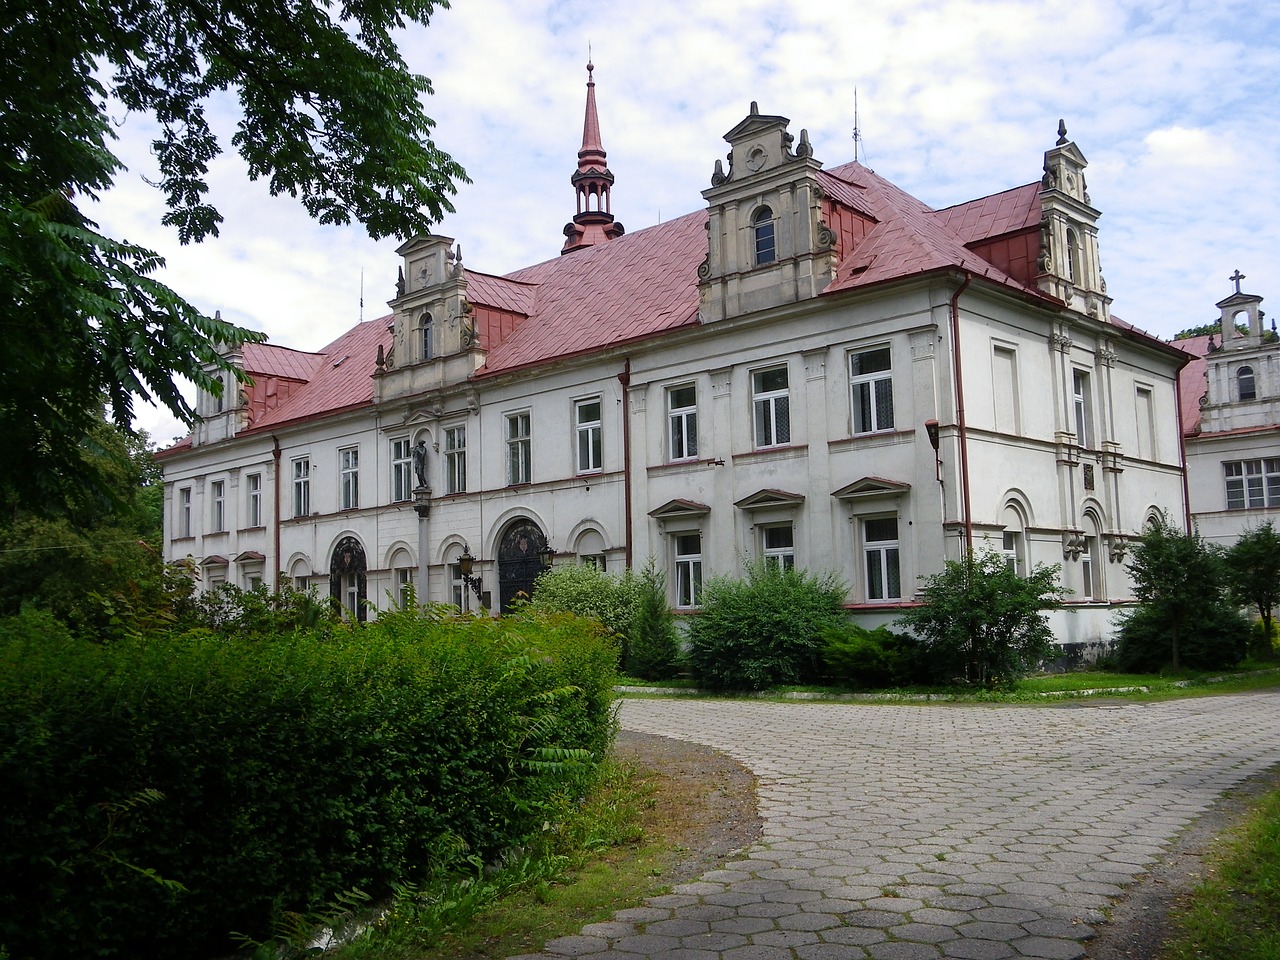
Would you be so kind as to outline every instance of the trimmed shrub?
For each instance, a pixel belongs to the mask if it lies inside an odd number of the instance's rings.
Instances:
[[[678,674],[682,668],[680,645],[673,614],[667,600],[664,573],[657,569],[655,560],[651,557],[644,569],[636,577],[636,602],[631,624],[624,669],[631,676],[655,680],[667,679]]]
[[[323,641],[302,633],[247,641],[200,632],[97,644],[72,639],[45,619],[23,617],[0,626],[0,876],[0,940],[14,958],[216,956],[230,952],[233,931],[264,940],[282,911],[310,912],[356,886],[375,897],[435,866],[432,857],[445,848],[489,859],[537,834],[579,795],[612,736],[616,644],[585,620],[534,616],[454,620],[394,613],[362,629],[339,628]]]
[[[824,644],[823,655],[830,679],[839,684],[863,688],[881,688],[909,685],[919,680],[919,645],[911,636],[894,633],[884,626],[869,630],[853,623],[827,629],[823,635]]]
[[[528,606],[529,610],[547,612],[566,612],[596,620],[619,637],[624,661],[637,601],[639,584],[630,570],[619,575],[604,572],[589,564],[570,564],[549,569],[538,577]]]
[[[1180,643],[1179,669],[1210,670],[1235,667],[1247,654],[1250,629],[1247,619],[1227,603],[1209,603],[1197,615],[1194,630],[1183,632]],[[1117,669],[1133,673],[1158,673],[1170,666],[1170,625],[1167,612],[1154,605],[1146,605],[1136,609],[1124,617],[1120,625],[1120,636],[1114,659]]]
[[[895,624],[910,629],[921,645],[921,663],[934,681],[946,682],[957,680],[989,686],[1017,679],[1053,654],[1053,635],[1044,612],[1059,605],[1066,590],[1058,583],[1059,566],[1038,566],[1026,577],[1019,576],[999,553],[986,550],[969,553],[961,561],[946,561],[942,572],[927,578],[920,593],[924,605],[906,610]]]
[[[832,573],[816,575],[770,563],[757,562],[748,565],[744,579],[716,577],[704,584],[701,613],[690,622],[688,664],[697,683],[712,689],[764,689],[775,685],[811,682],[822,676],[823,632],[844,622],[843,603],[847,587]]]

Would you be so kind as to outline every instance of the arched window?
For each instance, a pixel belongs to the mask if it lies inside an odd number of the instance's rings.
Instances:
[[[426,360],[430,359],[434,356],[433,343],[433,324],[431,315],[428,313],[424,313],[421,318],[420,333],[420,355],[422,360]]]
[[[755,248],[755,265],[762,265],[776,262],[776,247],[775,226],[771,209],[767,206],[762,206],[754,215],[752,219]]]
[[[1066,261],[1067,277],[1068,281],[1076,284],[1081,278],[1081,271],[1079,267],[1079,247],[1076,232],[1068,227],[1066,233],[1067,263]]]
[[[1256,399],[1256,388],[1254,372],[1250,366],[1242,366],[1237,370],[1238,400],[1245,401]]]

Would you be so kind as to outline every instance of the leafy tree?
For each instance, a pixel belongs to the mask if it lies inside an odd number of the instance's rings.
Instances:
[[[162,488],[158,468],[148,448],[146,432],[132,435],[98,418],[76,452],[101,483],[69,486],[61,500],[46,501],[39,513],[12,507],[0,519],[0,616],[13,615],[24,605],[48,611],[79,632],[96,635],[130,609],[134,615],[168,609],[172,599],[160,555]]]
[[[920,642],[925,666],[938,680],[958,678],[987,686],[1015,679],[1029,671],[1053,652],[1053,636],[1044,611],[1060,605],[1066,590],[1058,583],[1059,565],[1038,566],[1025,578],[1018,575],[998,552],[984,550],[970,553],[959,561],[947,561],[943,571],[926,579],[921,593],[924,605],[908,609],[896,622],[911,631]]]
[[[103,402],[118,425],[129,426],[134,395],[158,401],[189,423],[195,414],[173,382],[177,374],[218,393],[227,364],[220,350],[261,336],[203,314],[154,278],[164,260],[153,251],[106,236],[76,206],[79,197],[95,197],[110,187],[123,166],[110,150],[114,114],[149,113],[161,127],[152,147],[160,170],[156,184],[169,208],[163,217],[184,244],[217,235],[221,216],[206,196],[208,165],[222,150],[205,114],[210,101],[234,90],[242,116],[230,143],[246,161],[250,178],[266,177],[272,194],[289,193],[322,223],[362,222],[373,237],[417,235],[452,209],[448,197],[466,174],[430,140],[432,125],[419,100],[432,89],[427,78],[409,72],[391,37],[408,20],[425,24],[441,0],[289,0],[265,5],[246,0],[132,0],[128,2],[42,0],[9,8],[0,38],[5,81],[0,88],[0,327],[0,432],[10,447],[0,466],[0,507],[15,502],[34,509],[86,479],[92,467],[78,454]]]
[[[1280,537],[1269,520],[1259,526],[1245,532],[1224,556],[1228,589],[1240,605],[1255,607],[1262,621],[1264,636],[1271,637],[1273,612],[1280,603]]]
[[[1219,552],[1196,532],[1183,533],[1164,519],[1145,532],[1130,553],[1127,565],[1139,607],[1122,621],[1117,657],[1123,669],[1158,669],[1166,664],[1176,671],[1184,666],[1211,667],[1235,664],[1243,653],[1243,623],[1227,599],[1224,566]],[[1195,660],[1184,663],[1184,647],[1192,641],[1197,645]]]
[[[681,665],[681,650],[673,615],[667,599],[664,573],[658,569],[654,558],[650,557],[646,565],[636,577],[636,593],[634,609],[623,667],[628,674],[641,678],[657,680],[670,678],[679,672]]]
[[[847,589],[833,573],[817,575],[772,563],[756,562],[747,565],[745,578],[716,577],[704,585],[701,613],[692,620],[689,630],[687,659],[693,676],[702,686],[719,689],[764,689],[775,685],[811,682],[821,677],[825,630],[844,623],[843,603]]]
[[[544,612],[565,611],[581,616],[596,619],[624,642],[630,634],[632,619],[635,612],[638,583],[630,570],[618,575],[607,573],[591,565],[575,563],[555,567],[542,573],[536,581],[533,594],[528,605],[531,610]]]

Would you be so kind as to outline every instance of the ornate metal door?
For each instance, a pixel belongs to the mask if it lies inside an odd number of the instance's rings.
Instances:
[[[345,537],[337,543],[331,557],[330,574],[330,594],[335,607],[347,610],[359,623],[367,620],[367,610],[365,604],[367,597],[367,567],[364,549],[354,537]]]
[[[543,569],[539,552],[546,544],[545,533],[531,520],[523,518],[515,521],[507,528],[500,541],[498,551],[498,567],[500,612],[507,613],[516,599],[532,596],[534,581]]]

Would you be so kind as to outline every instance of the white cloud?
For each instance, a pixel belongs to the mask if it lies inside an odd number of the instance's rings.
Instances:
[[[744,116],[751,101],[808,129],[818,158],[830,166],[852,158],[853,88],[858,89],[864,156],[877,171],[933,205],[947,205],[1038,179],[1060,117],[1089,160],[1092,200],[1102,211],[1102,255],[1117,314],[1162,335],[1199,322],[1229,288],[1224,277],[1239,265],[1252,292],[1278,297],[1274,251],[1280,244],[1280,203],[1273,162],[1280,150],[1280,105],[1273,93],[1280,48],[1279,15],[1246,0],[864,0],[841,7],[796,0],[651,0],[643,5],[577,0],[468,0],[436,13],[430,27],[406,29],[402,49],[412,69],[430,76],[437,93],[426,101],[438,145],[461,161],[475,181],[455,197],[458,212],[437,229],[461,241],[469,267],[499,273],[556,256],[575,203],[569,182],[580,141],[588,42],[592,45],[603,138],[616,179],[612,209],[630,231],[698,208],[725,132]],[[365,317],[378,315],[396,277],[395,241],[371,242],[359,228],[317,228],[292,200],[268,197],[264,184],[247,184],[237,160],[219,160],[210,194],[228,219],[221,239],[183,250],[158,223],[163,210],[159,196],[138,178],[148,169],[147,125],[131,118],[121,129],[121,154],[134,167],[99,211],[108,230],[157,247],[169,257],[168,281],[205,308],[270,333],[274,341],[313,350],[343,331],[358,315],[359,270],[365,268]],[[218,123],[234,122],[220,104]]]

